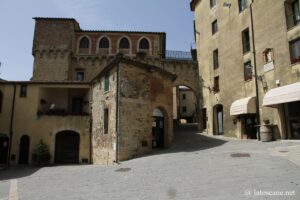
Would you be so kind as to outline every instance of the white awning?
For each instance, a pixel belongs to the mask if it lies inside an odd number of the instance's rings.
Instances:
[[[249,114],[253,114],[256,113],[256,97],[247,97],[247,98],[236,100],[238,101],[233,102],[233,103],[230,108],[230,115],[234,116],[235,115]]]
[[[268,92],[266,94],[263,99],[263,106],[271,106],[279,104],[291,102],[300,101],[300,82],[299,82],[285,86],[273,89],[272,89]]]

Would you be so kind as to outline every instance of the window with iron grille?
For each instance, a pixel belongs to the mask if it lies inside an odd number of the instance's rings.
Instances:
[[[292,64],[300,62],[300,38],[296,38],[298,39],[289,42],[290,50],[290,54],[291,62]]]
[[[213,51],[213,65],[214,69],[218,69],[219,67],[218,49],[217,49]]]
[[[242,33],[242,38],[243,48],[243,52],[244,54],[250,51],[250,37],[249,28],[245,29]]]
[[[247,81],[252,80],[252,68],[251,61],[247,61],[249,62],[244,63],[244,80]]]
[[[213,36],[217,31],[218,33],[218,28],[217,21],[216,19],[212,24],[212,32]]]

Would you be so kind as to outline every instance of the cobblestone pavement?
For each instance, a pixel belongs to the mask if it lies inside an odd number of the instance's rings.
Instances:
[[[276,142],[264,143],[256,141],[243,141],[211,137],[202,134],[198,134],[194,126],[184,126],[177,129],[174,144],[171,148],[153,153],[153,154],[123,162],[119,165],[109,166],[84,165],[78,166],[57,166],[41,168],[21,167],[0,171],[0,200],[8,199],[37,200],[75,200],[79,199],[96,200],[149,200],[171,199],[190,200],[224,200],[261,199],[285,199],[300,200],[300,167],[299,158],[300,142]],[[289,192],[285,196],[281,192]]]

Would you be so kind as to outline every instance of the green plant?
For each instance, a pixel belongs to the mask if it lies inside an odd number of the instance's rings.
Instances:
[[[40,141],[35,147],[33,151],[32,158],[33,162],[40,166],[44,166],[49,164],[51,157],[49,150],[49,146],[46,144],[41,140]]]

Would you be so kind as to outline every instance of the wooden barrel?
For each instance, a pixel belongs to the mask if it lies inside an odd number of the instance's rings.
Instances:
[[[273,137],[272,128],[272,126],[268,125],[263,125],[261,126],[260,127],[260,133],[261,141],[264,142],[268,142],[272,141]]]

